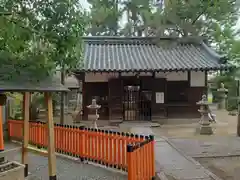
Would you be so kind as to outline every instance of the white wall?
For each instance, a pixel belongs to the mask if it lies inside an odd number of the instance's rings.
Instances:
[[[191,74],[190,86],[193,87],[204,87],[205,85],[205,72],[199,71],[192,71]]]
[[[152,73],[150,72],[145,72],[147,73],[143,72],[137,73],[129,72],[125,72],[127,73],[123,72],[122,71],[121,76],[137,76],[135,75],[144,76],[152,76]]]
[[[162,73],[164,72],[157,73],[155,74],[156,78],[166,78],[168,82],[169,81],[187,81],[188,79],[188,73],[187,71],[185,72],[170,72]]]
[[[108,82],[108,79],[116,77],[115,78],[119,77],[118,76],[118,73],[86,73],[85,78],[85,82]]]
[[[86,73],[85,78],[85,82],[106,82],[110,79],[112,78],[116,78],[120,75],[117,73]],[[187,71],[185,72],[174,72],[162,73],[164,72],[155,73],[156,78],[166,78],[168,82],[169,81],[187,81],[188,79],[188,73]],[[190,86],[193,87],[201,87],[205,86],[205,72],[199,71],[191,71],[190,76],[191,74]],[[133,73],[121,73],[121,76],[134,76],[137,74]],[[152,76],[152,73],[141,73],[138,75],[143,76]]]

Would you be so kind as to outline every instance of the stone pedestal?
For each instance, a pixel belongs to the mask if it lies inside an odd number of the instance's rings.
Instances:
[[[0,180],[23,180],[25,179],[24,174],[25,165],[22,164],[14,161],[6,161],[7,157],[13,157],[21,148],[22,147],[18,147],[16,148],[3,151],[0,152],[0,156],[1,160],[2,158],[6,159],[4,161],[0,163]]]
[[[25,179],[24,174],[24,168],[25,166],[19,163],[12,161],[14,162],[8,162],[0,165],[0,180],[23,180]]]
[[[202,135],[209,135],[213,134],[213,132],[210,121],[208,114],[210,112],[209,108],[209,104],[210,104],[207,99],[207,96],[205,95],[203,95],[201,100],[198,102],[197,101],[197,105],[200,105],[200,109],[198,111],[200,112],[201,116],[201,118],[199,122],[200,126],[200,127],[197,128],[197,132]]]
[[[102,107],[96,103],[96,99],[92,99],[92,104],[91,104],[87,106],[89,114],[88,112],[88,120],[91,120],[92,122],[92,128],[98,129],[96,128],[98,128],[97,125],[97,121],[99,117],[98,110],[99,109]]]
[[[225,88],[223,83],[221,83],[221,87],[218,89],[220,100],[218,108],[221,109],[226,109],[226,101],[228,89]]]

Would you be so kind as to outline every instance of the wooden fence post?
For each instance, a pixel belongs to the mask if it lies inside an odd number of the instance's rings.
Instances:
[[[152,135],[150,135],[151,151],[150,150],[151,156],[152,169],[151,173],[153,178],[155,175],[155,143],[154,136]]]
[[[128,167],[127,165],[128,176],[128,180],[135,180],[135,175],[136,177],[134,170],[134,166],[133,162],[134,164],[133,153],[134,150],[133,145],[129,144],[127,146],[127,163]]]
[[[23,130],[23,136],[22,153],[22,164],[26,165],[25,166],[25,169],[24,174],[26,178],[28,175],[28,168],[27,155],[29,140],[29,122],[30,116],[29,112],[30,102],[30,92],[26,92],[24,93],[23,110],[24,115]]]
[[[45,95],[47,106],[47,115],[48,123],[47,121],[48,137],[48,160],[49,176],[49,180],[57,180],[56,173],[56,161],[55,148],[54,131],[53,114],[52,99],[52,95],[49,93],[45,93]]]

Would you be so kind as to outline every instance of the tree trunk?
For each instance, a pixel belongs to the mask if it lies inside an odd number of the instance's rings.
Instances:
[[[238,100],[240,92],[238,91],[240,91],[239,86],[240,83],[238,79],[237,81],[237,98],[238,96],[237,101],[238,108],[237,121],[238,119],[237,124],[237,136],[240,136],[240,109],[239,98]]]
[[[239,136],[240,138],[240,109],[239,111],[240,108],[238,106],[238,112],[237,121],[238,119],[237,124],[237,136]]]
[[[64,123],[64,118],[65,120],[64,116],[65,112],[64,114],[65,108],[65,92],[61,92],[61,100],[60,115],[60,124],[63,125]],[[65,71],[64,67],[62,67],[61,72],[61,82],[64,86],[65,84]]]

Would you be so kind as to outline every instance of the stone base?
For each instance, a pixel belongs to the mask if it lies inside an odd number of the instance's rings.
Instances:
[[[212,135],[213,133],[212,127],[209,125],[210,126],[203,125],[205,126],[201,125],[200,125],[199,129],[198,127],[196,131],[200,134],[203,135]]]
[[[0,180],[24,180],[24,165],[21,164],[16,162],[6,162],[8,163],[1,164],[0,167],[1,170],[0,175]]]

